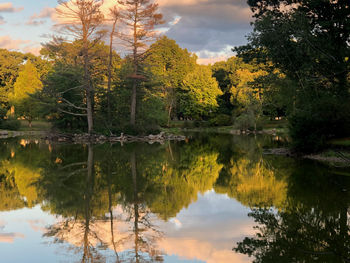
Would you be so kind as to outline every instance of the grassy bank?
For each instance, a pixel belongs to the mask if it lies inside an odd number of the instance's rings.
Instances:
[[[21,124],[21,125],[18,131],[50,131],[52,127],[51,123],[47,121],[33,121],[32,123],[32,127],[29,127],[29,123],[28,122],[24,120],[20,120]]]
[[[206,122],[181,121],[175,121],[171,123],[170,128],[162,128],[162,131],[169,133],[176,134],[180,134],[184,132],[204,132],[208,133],[231,134],[239,134],[240,130],[233,125],[229,126],[211,126]],[[272,134],[285,135],[288,133],[287,122],[283,120],[281,121],[270,121],[265,123],[257,132],[268,134]]]

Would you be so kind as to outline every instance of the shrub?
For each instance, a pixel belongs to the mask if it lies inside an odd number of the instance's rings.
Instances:
[[[236,129],[243,130],[247,130],[250,128],[254,127],[255,123],[255,119],[253,115],[249,113],[245,113],[236,118],[234,126]]]
[[[212,126],[228,126],[232,125],[232,120],[230,115],[224,114],[219,114],[214,118],[209,121]]]
[[[0,128],[2,129],[9,130],[19,130],[19,129],[21,126],[21,122],[19,120],[15,119],[9,119],[5,120],[2,120],[0,124]]]
[[[329,97],[325,97],[316,101],[312,101],[305,105],[302,110],[298,110],[289,117],[289,128],[293,149],[299,152],[313,152],[321,150],[326,146],[328,140],[334,138],[338,138],[350,135],[350,105],[346,101],[342,102],[338,99]]]

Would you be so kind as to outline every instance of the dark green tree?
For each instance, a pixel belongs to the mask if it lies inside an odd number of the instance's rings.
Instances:
[[[269,60],[289,78],[296,83],[294,94],[289,100],[293,107],[293,112],[289,115],[291,135],[296,149],[302,151],[312,151],[321,149],[329,138],[348,135],[350,131],[349,123],[349,80],[348,75],[350,62],[349,57],[349,42],[350,36],[349,17],[350,13],[349,2],[345,0],[334,1],[302,0],[288,0],[284,1],[264,0],[251,0],[247,2],[254,13],[255,20],[254,25],[254,31],[249,38],[249,46],[237,49],[239,56],[252,50],[263,52],[264,56]]]

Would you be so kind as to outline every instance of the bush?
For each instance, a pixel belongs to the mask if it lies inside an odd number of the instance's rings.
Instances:
[[[247,113],[243,113],[245,114],[242,114],[238,117],[236,118],[234,126],[236,129],[243,130],[247,130],[255,126],[255,119],[253,115],[254,114]]]
[[[333,138],[338,138],[348,136],[350,133],[350,104],[345,101],[341,102],[340,99],[325,97],[315,101],[311,101],[301,110],[297,111],[289,117],[289,128],[293,149],[299,152],[312,152],[319,151],[326,147],[327,141]]]
[[[193,122],[191,121],[185,120],[183,124],[183,127],[186,128],[193,128],[194,126]]]
[[[214,118],[209,121],[212,126],[228,126],[232,125],[232,120],[230,115],[224,114],[219,114]]]
[[[197,120],[195,120],[193,124],[195,125],[193,126],[197,128],[202,126],[202,125],[201,121]]]
[[[0,128],[6,130],[15,130],[13,131],[19,130],[19,129],[21,126],[21,122],[19,120],[15,119],[8,119],[6,120],[2,120],[0,124]]]

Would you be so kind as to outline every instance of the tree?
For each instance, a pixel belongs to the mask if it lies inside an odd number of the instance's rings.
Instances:
[[[110,32],[109,54],[108,73],[107,102],[107,112],[108,122],[110,125],[111,121],[111,93],[112,77],[113,57],[114,54],[113,49],[113,44],[114,36],[116,32],[116,29],[117,23],[120,18],[120,12],[117,7],[118,6],[113,6],[110,10],[110,14],[112,22],[112,28]]]
[[[9,109],[10,105],[10,98],[13,93],[14,85],[19,74],[21,68],[26,61],[31,61],[35,66],[38,72],[40,77],[44,76],[46,74],[49,63],[46,62],[40,58],[35,56],[31,54],[24,54],[19,52],[9,51],[4,49],[0,49],[0,112],[0,118],[3,118]]]
[[[154,27],[159,24],[163,23],[161,14],[157,13],[158,8],[158,4],[153,3],[153,0],[127,0],[125,1],[120,1],[122,11],[121,14],[122,20],[126,27],[126,33],[121,33],[120,38],[125,42],[127,47],[131,50],[131,57],[133,66],[131,78],[132,82],[131,108],[130,119],[130,124],[134,126],[135,125],[136,117],[137,88],[138,82],[145,78],[140,73],[140,64],[144,58],[145,49],[148,43],[154,39],[155,35]]]
[[[100,10],[101,1],[93,0],[77,0],[67,1],[59,0],[60,6],[56,10],[60,18],[64,21],[63,28],[64,32],[72,36],[81,42],[80,53],[83,59],[83,81],[82,85],[85,91],[86,107],[79,107],[68,101],[62,97],[63,100],[73,108],[80,110],[84,112],[79,114],[81,116],[86,116],[88,123],[88,131],[90,135],[93,132],[94,126],[93,116],[94,106],[94,89],[92,81],[92,75],[90,70],[91,64],[91,60],[94,55],[92,52],[93,47],[96,45],[103,36],[105,32],[98,30],[104,21],[104,17]],[[79,113],[70,112],[72,115],[76,115]],[[73,88],[80,88],[78,87],[70,87]]]
[[[12,102],[15,106],[16,114],[25,118],[29,123],[29,127],[31,127],[31,124],[34,117],[38,116],[39,112],[39,107],[38,103],[32,96],[37,92],[42,90],[43,86],[38,72],[33,64],[29,61],[27,61],[20,72],[18,77],[14,85],[13,93],[10,97]]]
[[[185,77],[181,86],[180,101],[180,113],[186,118],[202,119],[203,117],[207,117],[218,108],[217,97],[222,94],[222,93],[218,86],[216,79],[212,77],[212,73],[210,67],[197,65],[194,71],[191,72]]]
[[[150,72],[154,85],[159,86],[166,105],[166,109],[168,114],[168,126],[172,117],[177,115],[178,101],[177,102],[179,90],[186,75],[195,68],[197,57],[189,52],[185,49],[180,48],[176,41],[163,36],[153,44],[147,52],[147,56],[144,62],[147,72]]]
[[[324,147],[326,141],[335,137],[347,136],[350,132],[350,117],[349,110],[350,100],[348,75],[350,63],[349,56],[350,24],[349,20],[350,12],[349,2],[345,0],[333,1],[299,0],[276,1],[272,0],[250,0],[248,2],[256,18],[254,24],[254,31],[249,38],[250,42],[247,47],[236,49],[240,55],[255,50],[259,51],[289,78],[295,82],[293,96],[289,98],[294,110],[289,116],[291,135],[296,149],[300,151],[314,151]]]

